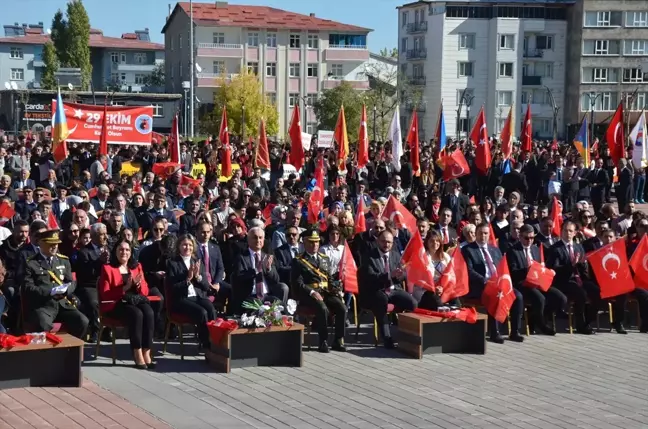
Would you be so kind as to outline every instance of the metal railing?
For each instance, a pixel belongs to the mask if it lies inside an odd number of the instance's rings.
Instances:
[[[424,47],[420,49],[415,49],[407,50],[406,54],[406,58],[409,59],[425,59],[427,56],[427,51]]]
[[[426,32],[428,27],[427,25],[427,21],[418,21],[420,22],[411,23],[407,24],[406,31],[409,34],[422,32]]]
[[[329,45],[329,49],[349,49],[364,50],[368,49],[366,45]]]
[[[230,44],[222,43],[224,44],[216,43],[199,43],[197,48],[216,48],[237,49],[242,49],[243,45],[241,44]]]
[[[527,49],[527,50],[523,52],[523,58],[542,58],[544,53],[544,50],[540,49]]]
[[[419,86],[420,85],[425,85],[426,83],[426,76],[415,76],[410,78],[410,84]]]
[[[523,76],[522,79],[522,85],[527,86],[538,86],[542,85],[542,77],[540,76]]]

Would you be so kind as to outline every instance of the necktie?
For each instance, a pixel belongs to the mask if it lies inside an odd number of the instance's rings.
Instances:
[[[390,273],[388,256],[387,255],[383,255],[383,260],[384,264],[385,272],[390,278]]]
[[[531,255],[530,248],[526,248],[525,251],[527,259],[528,266],[530,266],[532,263],[533,259]]]
[[[573,248],[571,244],[568,244],[567,246],[570,258],[573,264],[574,260],[574,253]]]
[[[264,282],[260,281],[255,284],[256,297],[259,299],[262,299],[264,294],[263,291],[263,283]],[[255,260],[255,268],[257,273],[261,273],[262,269],[261,268],[261,259],[259,254],[255,252],[254,256]]]
[[[553,245],[553,240],[551,236],[551,234],[548,238],[548,241],[549,245]]]
[[[122,220],[122,221],[124,228],[129,228],[129,223],[128,225],[127,219],[124,213],[121,214]]]
[[[210,263],[208,254],[207,249],[207,245],[203,243],[202,248],[203,258],[203,262],[207,275],[207,280],[209,284],[212,284],[212,278],[210,270]]]
[[[447,227],[443,227],[443,240],[444,244],[448,244],[449,242],[449,238],[447,230]]]
[[[482,254],[488,266],[490,273],[490,277],[496,276],[497,274],[496,267],[495,267],[491,257],[487,250],[483,248],[481,248]]]

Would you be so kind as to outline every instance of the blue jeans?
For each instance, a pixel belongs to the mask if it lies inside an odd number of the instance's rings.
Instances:
[[[646,175],[636,175],[634,178],[635,200],[640,201],[644,200],[644,191],[646,179]]]
[[[6,330],[2,324],[1,318],[6,308],[6,300],[4,296],[5,295],[0,295],[0,334],[2,334],[6,333]]]

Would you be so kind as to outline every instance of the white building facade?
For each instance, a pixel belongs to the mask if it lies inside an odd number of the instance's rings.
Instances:
[[[551,1],[495,2],[469,0],[452,2],[420,1],[399,7],[399,65],[402,75],[408,76],[413,84],[420,84],[423,88],[423,99],[427,106],[427,114],[419,116],[420,127],[436,132],[439,110],[442,102],[448,138],[468,134],[480,109],[484,105],[489,133],[499,135],[511,107],[514,109],[514,135],[519,136],[527,104],[531,103],[534,136],[549,137],[553,136],[554,106],[558,111],[556,125],[558,137],[564,134],[564,111],[567,22],[566,11],[570,2]]]

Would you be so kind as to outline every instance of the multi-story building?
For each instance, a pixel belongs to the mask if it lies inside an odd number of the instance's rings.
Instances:
[[[600,137],[605,131],[604,123],[608,122],[619,103],[623,101],[629,114],[628,122],[633,124],[639,113],[648,103],[648,1],[614,0],[579,0],[569,13],[569,27],[567,87],[566,121],[576,127],[588,112],[594,110],[594,122],[598,125],[596,134]]]
[[[164,46],[150,41],[148,28],[124,34],[119,37],[105,37],[101,30],[91,29],[89,43],[91,49],[92,83],[95,90],[110,88],[139,93],[145,89],[144,80],[147,75],[151,74],[157,64],[164,61]],[[39,89],[43,69],[45,65],[42,58],[43,47],[50,39],[41,22],[35,25],[20,24],[4,25],[4,37],[0,37],[0,86],[4,82],[16,82],[17,86],[23,89]]]
[[[510,108],[514,108],[515,135],[519,135],[527,102],[532,105],[534,134],[539,137],[552,137],[555,107],[558,112],[556,124],[558,136],[564,136],[565,64],[566,60],[567,8],[574,2],[567,0],[508,0],[504,2],[484,0],[464,0],[460,1],[418,1],[398,7],[399,60],[400,76],[406,76],[412,85],[421,87],[427,112],[419,117],[420,127],[429,130],[428,137],[436,130],[439,109],[442,103],[448,136],[467,135],[480,108],[484,106],[489,134],[500,134]],[[411,113],[411,107],[404,109],[405,114]],[[409,121],[409,117],[402,117],[403,122]]]
[[[340,23],[310,15],[303,15],[264,6],[233,5],[219,1],[210,3],[193,3],[194,47],[189,46],[190,24],[190,3],[177,3],[161,32],[165,33],[166,91],[182,91],[184,82],[194,79],[196,96],[208,111],[211,107],[215,92],[223,78],[231,78],[245,70],[258,75],[264,92],[279,112],[279,135],[283,136],[287,132],[294,105],[311,106],[322,90],[334,88],[344,79],[360,90],[369,89],[368,77],[364,74],[350,75],[352,71],[369,59],[367,36],[371,29]],[[313,108],[307,107],[306,118],[301,120],[303,129],[310,133],[315,131],[317,123]],[[190,54],[192,48],[195,55],[195,70],[190,70]]]

